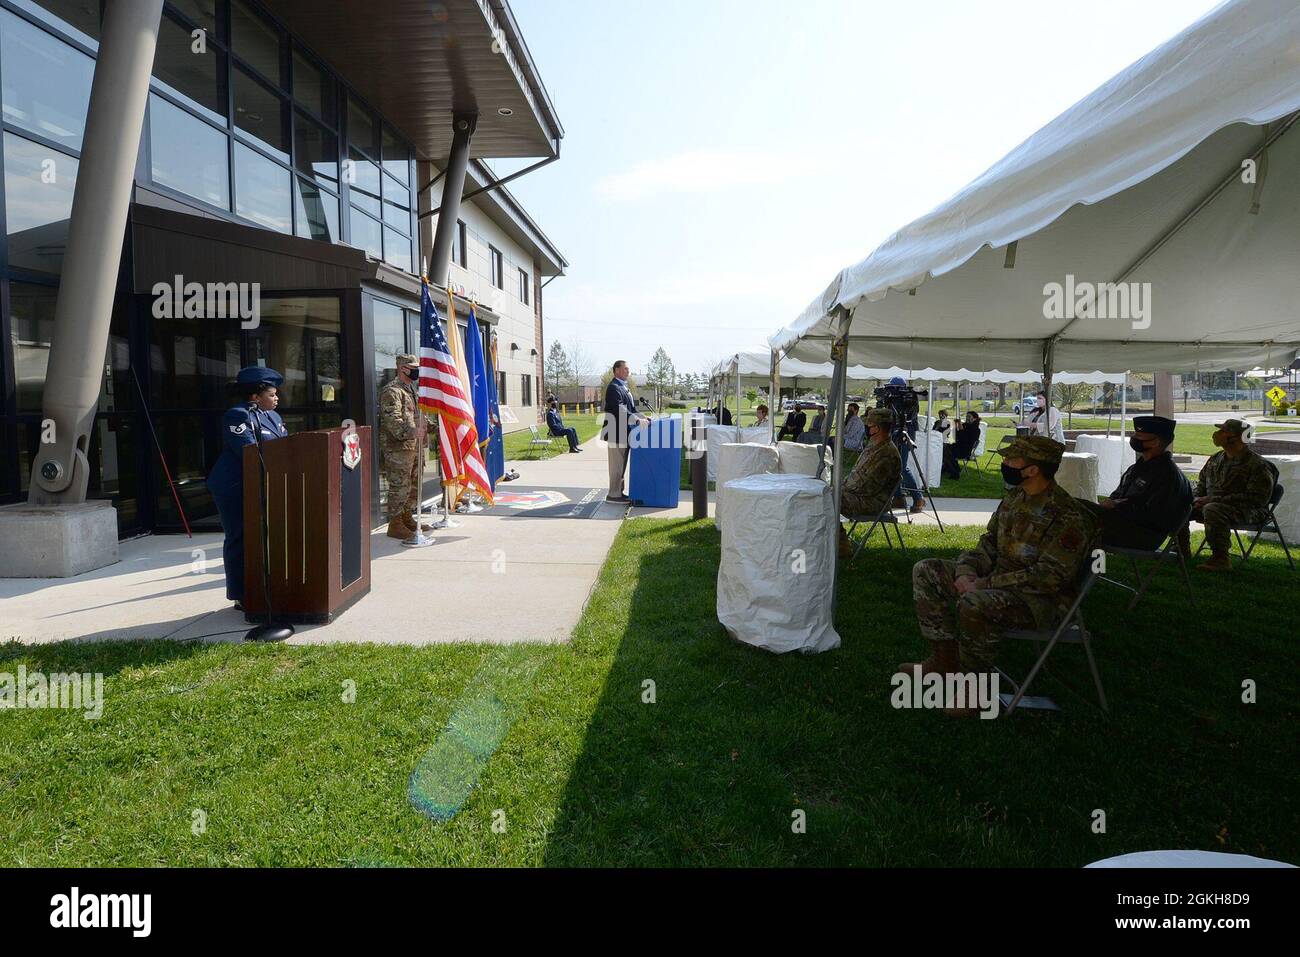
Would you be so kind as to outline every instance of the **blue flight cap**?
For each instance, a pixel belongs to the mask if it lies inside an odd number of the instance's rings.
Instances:
[[[252,366],[241,369],[236,378],[237,384],[250,387],[267,384],[278,388],[284,381],[283,376],[274,369],[258,366]]]
[[[906,386],[907,382],[901,377],[896,376],[891,378],[889,384],[897,386]]]

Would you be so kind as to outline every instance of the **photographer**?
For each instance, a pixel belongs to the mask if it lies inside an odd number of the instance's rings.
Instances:
[[[899,452],[902,463],[902,480],[896,489],[893,504],[898,509],[906,506],[904,492],[910,493],[912,500],[911,513],[920,513],[924,511],[924,500],[921,487],[911,471],[909,464],[910,451],[915,445],[919,404],[916,394],[901,377],[893,377],[887,386],[874,390],[874,394],[878,400],[878,408],[891,408],[894,418],[892,439]]]

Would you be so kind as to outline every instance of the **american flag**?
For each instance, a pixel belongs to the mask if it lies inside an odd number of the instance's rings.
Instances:
[[[491,503],[492,490],[479,446],[474,413],[463,350],[448,342],[426,281],[422,286],[418,400],[421,410],[439,415],[440,456],[443,466],[443,482],[449,497],[448,505],[453,507],[462,487],[471,485]],[[459,339],[453,310],[447,323],[455,341]],[[453,302],[449,291],[448,302]]]

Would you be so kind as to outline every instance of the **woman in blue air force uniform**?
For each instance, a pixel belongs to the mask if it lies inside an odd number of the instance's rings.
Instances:
[[[255,366],[242,369],[238,374],[235,385],[242,402],[226,411],[222,420],[223,449],[207,480],[207,486],[215,501],[224,533],[223,554],[227,596],[241,610],[244,588],[243,448],[256,442],[254,428],[258,429],[264,442],[285,437],[288,433],[282,420],[275,410],[278,404],[278,387],[284,379],[276,370]]]

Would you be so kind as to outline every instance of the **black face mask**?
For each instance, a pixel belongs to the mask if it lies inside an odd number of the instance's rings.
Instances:
[[[1146,450],[1145,443],[1135,437],[1131,437],[1129,441],[1130,447],[1139,454],[1143,454]]]
[[[1004,463],[1001,466],[1001,472],[1005,484],[1009,486],[1018,486],[1024,482],[1023,469],[1016,469]]]

